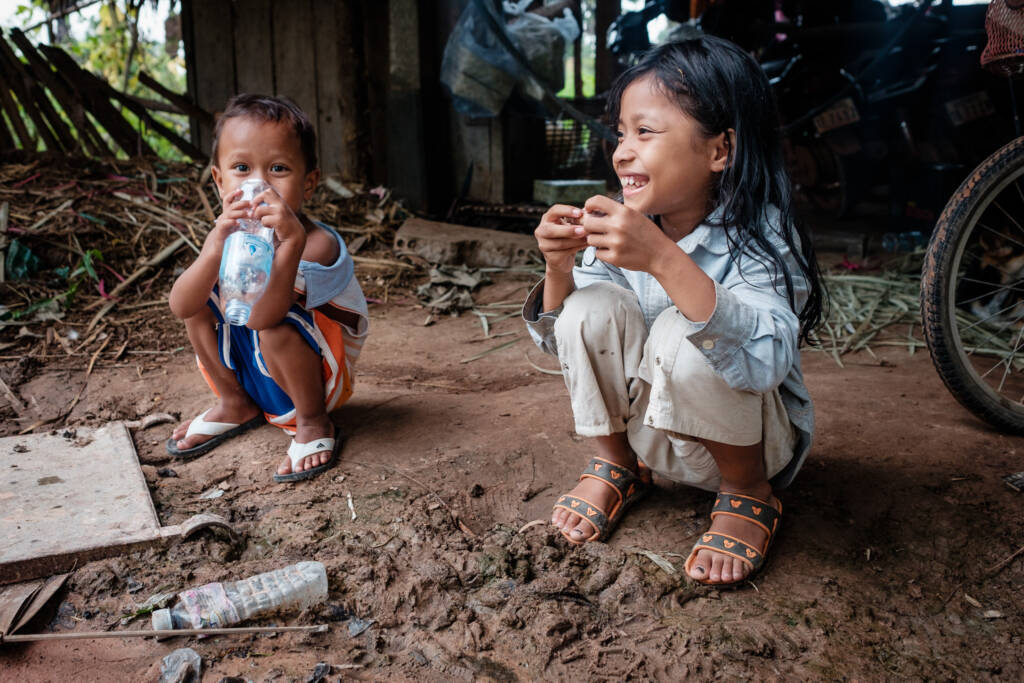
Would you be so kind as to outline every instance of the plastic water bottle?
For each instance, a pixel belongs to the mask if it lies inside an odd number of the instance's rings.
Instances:
[[[219,292],[223,305],[224,318],[232,325],[245,325],[249,318],[252,306],[264,292],[269,279],[274,252],[273,243],[273,230],[262,225],[260,221],[248,218],[238,220],[239,229],[229,235],[223,249],[219,273]],[[242,199],[251,201],[256,195],[270,187],[263,180],[249,179],[241,185]]]
[[[325,567],[321,562],[305,561],[297,564],[234,582],[212,583],[180,592],[179,601],[171,608],[152,611],[151,621],[154,630],[200,628],[220,628],[255,617],[290,610],[298,611],[322,602],[327,599],[328,589]]]

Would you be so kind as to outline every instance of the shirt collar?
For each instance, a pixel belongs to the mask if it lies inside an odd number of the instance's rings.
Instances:
[[[720,223],[722,212],[721,207],[716,207],[693,231],[682,238],[676,243],[688,254],[692,254],[698,246],[711,253],[719,255],[728,253],[729,247],[726,231]]]

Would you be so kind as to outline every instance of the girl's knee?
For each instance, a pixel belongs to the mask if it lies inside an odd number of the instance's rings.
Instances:
[[[673,307],[665,311],[654,321],[646,343],[645,356],[675,384],[684,384],[692,380],[716,378],[717,376],[706,357],[686,336],[687,330],[681,327],[680,315]]]
[[[609,282],[596,282],[573,292],[564,300],[563,309],[555,323],[556,336],[560,331],[584,329],[592,325],[598,330],[605,330],[610,322],[616,322],[643,325],[643,317],[635,293],[620,286]]]

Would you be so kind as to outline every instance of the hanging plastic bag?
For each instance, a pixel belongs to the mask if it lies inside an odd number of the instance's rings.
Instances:
[[[455,110],[471,116],[490,117],[498,115],[515,87],[521,85],[525,95],[540,100],[544,90],[534,81],[538,80],[556,92],[564,85],[564,63],[565,45],[578,37],[580,28],[569,10],[554,21],[533,13],[523,11],[529,2],[505,2],[500,13],[488,3],[471,0],[458,21],[446,45],[441,66],[441,81],[452,96]],[[495,21],[503,26],[508,37],[525,59],[525,66],[512,55],[494,31]]]

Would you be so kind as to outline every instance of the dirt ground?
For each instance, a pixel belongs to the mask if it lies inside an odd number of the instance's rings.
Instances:
[[[207,532],[178,546],[85,564],[74,572],[53,619],[39,627],[52,631],[149,628],[146,616],[121,626],[118,618],[157,592],[243,577],[305,559],[321,560],[329,570],[330,596],[326,606],[268,623],[330,623],[327,634],[48,642],[0,651],[0,679],[7,681],[156,680],[161,658],[178,647],[191,646],[203,656],[204,680],[307,681],[319,661],[334,665],[330,678],[413,680],[657,679],[858,680],[1024,680],[1024,556],[1002,563],[1024,544],[1024,497],[1002,484],[1001,476],[1024,468],[1024,441],[994,432],[965,412],[943,388],[926,354],[893,349],[886,354],[845,356],[845,369],[823,353],[804,351],[804,370],[816,405],[818,430],[811,456],[794,485],[783,493],[785,520],[765,571],[736,591],[693,586],[680,573],[686,553],[707,524],[711,495],[664,484],[629,515],[609,542],[571,548],[545,524],[555,495],[570,488],[588,455],[588,444],[573,433],[562,379],[536,370],[557,365],[534,348],[516,317],[497,324],[485,340],[477,317],[467,314],[422,326],[427,313],[409,297],[371,306],[372,332],[359,363],[356,395],[332,417],[348,436],[339,465],[311,482],[279,486],[270,477],[288,442],[275,428],[263,426],[190,463],[168,463],[163,446],[172,424],[134,431],[134,441],[162,523],[170,526],[204,510],[228,517],[245,539],[236,545]],[[148,328],[158,354],[126,354],[117,362],[99,362],[88,377],[82,363],[53,358],[41,364],[3,360],[1,374],[40,415],[57,414],[85,386],[66,424],[89,426],[166,411],[186,419],[210,405],[211,397],[196,371],[182,330],[156,309]],[[526,276],[509,275],[483,290],[478,302],[521,301],[531,283]],[[21,427],[6,414],[0,435],[12,435]],[[214,501],[198,498],[214,485],[226,492]],[[467,360],[505,341],[513,344],[474,360]],[[356,619],[374,622],[355,636]],[[661,569],[647,552],[671,563]]]

